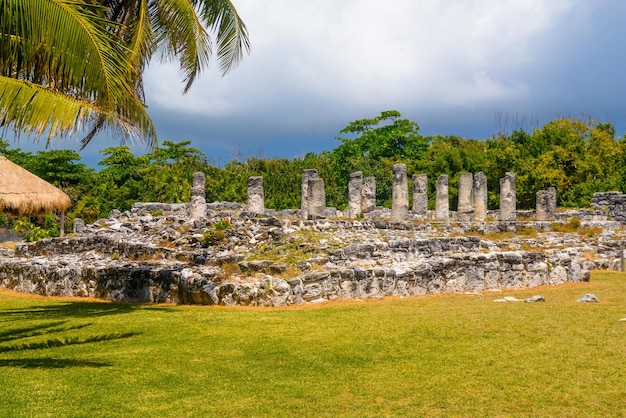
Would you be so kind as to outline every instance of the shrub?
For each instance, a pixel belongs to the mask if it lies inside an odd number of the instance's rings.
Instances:
[[[48,230],[40,227],[33,224],[25,218],[18,218],[14,223],[13,227],[13,231],[17,233],[21,236],[23,240],[27,242],[31,242],[46,238],[50,238],[52,234]]]
[[[223,219],[210,226],[210,228],[205,231],[200,241],[205,246],[212,246],[217,244],[226,238],[226,234],[224,231],[230,227],[230,223],[227,219]]]
[[[221,241],[225,239],[225,235],[224,231],[216,230],[212,228],[206,230],[203,235],[200,241],[201,241],[204,246],[211,246],[215,245]]]

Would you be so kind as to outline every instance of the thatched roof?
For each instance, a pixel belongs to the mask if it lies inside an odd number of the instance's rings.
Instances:
[[[16,212],[21,215],[30,214],[39,214],[56,210],[64,211],[70,207],[71,201],[69,197],[61,190],[12,162],[3,156],[0,156],[0,211],[7,211]]]

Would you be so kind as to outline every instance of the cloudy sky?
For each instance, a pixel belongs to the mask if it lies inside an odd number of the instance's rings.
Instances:
[[[253,49],[236,70],[222,78],[215,63],[193,86],[188,94],[182,95],[182,80],[175,65],[152,63],[144,78],[147,101],[160,140],[189,140],[215,163],[224,163],[235,157],[299,157],[311,152],[330,150],[340,144],[335,138],[350,121],[377,116],[383,110],[395,109],[419,124],[424,135],[444,134],[479,139],[522,126],[528,130],[558,117],[587,115],[614,124],[619,135],[626,135],[626,91],[625,87],[626,37],[626,1],[620,0],[317,0],[233,0],[248,27]],[[82,156],[85,161],[100,161],[99,149],[120,144],[116,139],[96,138]],[[76,148],[77,139],[55,143],[54,148]]]

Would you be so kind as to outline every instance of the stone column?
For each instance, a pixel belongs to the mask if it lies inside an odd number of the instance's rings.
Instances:
[[[448,176],[444,174],[439,176],[436,183],[436,199],[435,218],[438,220],[449,221],[449,197],[448,180]]]
[[[417,174],[413,176],[413,199],[412,210],[414,214],[421,215],[426,215],[428,208],[428,185],[427,174]]]
[[[457,213],[459,220],[464,221],[468,221],[472,220],[472,213],[474,210],[473,197],[473,175],[470,173],[461,173],[460,176],[459,181],[458,202]]]
[[[362,198],[361,205],[363,213],[367,213],[373,211],[376,207],[376,181],[375,177],[366,177],[363,182],[362,193]]]
[[[78,234],[80,234],[84,232],[86,228],[86,225],[84,221],[80,218],[75,218],[73,222],[73,233]]]
[[[556,189],[553,187],[551,187],[546,190],[541,190],[536,193],[536,217],[537,221],[551,221],[555,219],[556,209]]]
[[[488,207],[488,193],[487,180],[486,175],[482,172],[478,172],[474,177],[474,220],[479,222],[485,221],[487,213]]]
[[[516,202],[515,179],[515,174],[511,172],[507,172],[504,177],[500,179],[500,221],[516,221]]]
[[[260,214],[264,212],[264,196],[263,181],[263,177],[257,176],[252,176],[248,178],[248,207],[251,212],[256,214]]]
[[[307,217],[312,219],[323,218],[326,207],[324,180],[321,178],[314,177],[316,178],[309,178],[307,188],[308,204]]]
[[[392,201],[391,222],[400,222],[405,220],[408,214],[408,195],[407,172],[406,164],[393,164],[392,191]]]
[[[363,213],[362,206],[362,197],[363,179],[363,175],[360,171],[351,174],[348,186],[348,200],[349,218],[354,218],[359,214]]]
[[[302,173],[301,198],[301,215],[304,219],[308,218],[309,197],[308,188],[309,180],[313,179],[318,177],[318,171],[315,169],[304,169]]]
[[[191,208],[190,215],[191,219],[198,220],[206,218],[206,204],[205,181],[205,174],[202,172],[194,172],[192,178],[191,201]]]

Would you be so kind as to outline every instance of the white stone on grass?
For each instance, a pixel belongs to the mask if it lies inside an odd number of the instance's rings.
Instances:
[[[581,302],[588,302],[595,303],[599,302],[599,299],[593,294],[586,294],[584,295],[583,295],[576,301]]]

